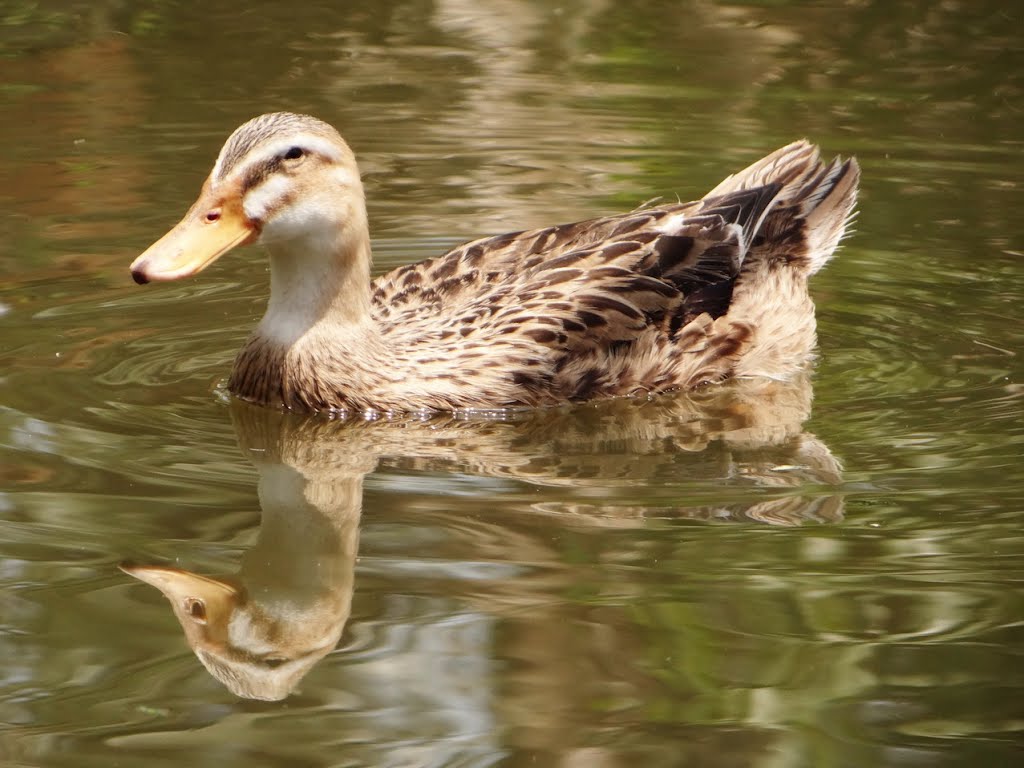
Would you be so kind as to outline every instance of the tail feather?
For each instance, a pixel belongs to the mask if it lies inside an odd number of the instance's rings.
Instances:
[[[826,264],[838,246],[855,215],[854,208],[856,202],[860,171],[858,163],[852,158],[843,161],[837,158],[828,168],[828,173],[802,204],[810,275],[814,274]]]
[[[814,274],[829,261],[853,218],[860,172],[858,163],[852,158],[844,160],[837,158],[826,164],[821,160],[818,148],[805,140],[799,140],[777,150],[721,182],[705,198],[714,198],[773,183],[781,187],[772,210],[788,218],[801,220],[805,251],[802,255],[808,274]]]
[[[731,225],[741,246],[741,256],[747,250],[763,224],[764,220],[779,201],[782,184],[774,182],[731,192],[723,196],[705,196],[701,201],[700,216],[714,216]]]
[[[772,183],[779,183],[784,189],[802,185],[803,179],[821,167],[820,155],[818,147],[805,140],[799,140],[774,151],[742,170],[727,177],[704,197],[715,197]],[[784,199],[790,196],[784,191],[779,196]]]

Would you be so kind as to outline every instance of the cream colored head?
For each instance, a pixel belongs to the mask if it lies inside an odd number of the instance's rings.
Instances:
[[[310,116],[282,112],[262,115],[243,124],[227,139],[197,200],[179,224],[133,262],[131,272],[137,283],[177,279],[193,275],[236,246],[260,241],[274,251],[297,255],[338,251],[340,240],[365,237],[366,217],[363,190],[353,153],[333,127]]]
[[[350,607],[350,600],[336,600],[334,593],[318,594],[303,602],[269,600],[263,603],[251,597],[238,579],[217,579],[170,567],[126,564],[120,566],[122,571],[159,589],[169,601],[190,646],[208,671],[236,695],[254,699],[279,700],[286,697],[316,662],[332,650],[340,638]]]

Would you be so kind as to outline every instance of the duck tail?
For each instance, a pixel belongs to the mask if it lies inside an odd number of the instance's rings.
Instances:
[[[806,196],[793,202],[798,205],[805,224],[804,231],[808,274],[812,275],[821,269],[830,259],[855,218],[855,204],[857,199],[860,169],[854,157],[844,160],[837,158],[822,170],[820,179],[806,185]]]
[[[808,275],[816,273],[829,261],[855,216],[854,209],[857,197],[860,169],[857,160],[836,158],[829,163],[821,161],[818,147],[805,140],[799,140],[777,150],[721,182],[706,197],[715,197],[770,184],[782,185],[771,214],[761,233],[769,241],[790,240],[793,234],[792,224],[797,223],[802,239],[801,244],[790,242],[794,252],[790,255],[798,258]]]

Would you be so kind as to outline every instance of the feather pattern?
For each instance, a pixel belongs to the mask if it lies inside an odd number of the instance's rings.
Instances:
[[[292,182],[280,204],[293,232],[297,220],[315,221],[322,231],[292,237],[293,243],[273,234],[275,210],[253,225],[272,254],[272,306],[236,360],[228,388],[241,398],[264,404],[337,412],[442,410],[553,405],[573,401],[684,390],[738,376],[790,377],[805,366],[815,347],[814,307],[807,290],[807,279],[828,261],[841,239],[855,204],[859,171],[855,159],[822,162],[816,147],[803,140],[783,147],[722,182],[701,200],[475,240],[434,259],[404,266],[369,281],[369,249],[361,187],[350,151],[329,125],[305,116],[270,114],[236,130],[215,166],[217,181],[230,190],[233,175],[239,176],[242,198],[268,174],[286,174]],[[293,169],[283,155],[260,156],[265,145],[303,147],[304,136],[336,141],[338,154],[310,151],[303,165]],[[326,195],[349,214],[335,222],[305,215],[303,199]],[[286,284],[293,310],[311,307],[304,315],[292,313],[285,333],[277,287],[302,269],[309,273]],[[137,279],[162,279],[141,257],[132,268]],[[325,179],[338,164],[346,166],[332,188]]]

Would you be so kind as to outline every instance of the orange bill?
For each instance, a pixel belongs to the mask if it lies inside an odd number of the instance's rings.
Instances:
[[[222,255],[237,246],[253,242],[259,234],[258,226],[247,219],[237,195],[221,196],[211,194],[208,181],[198,200],[178,224],[137,258],[131,265],[132,278],[140,284],[156,281],[169,281],[191,276],[201,271]]]

